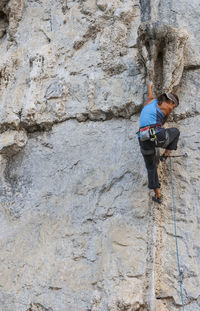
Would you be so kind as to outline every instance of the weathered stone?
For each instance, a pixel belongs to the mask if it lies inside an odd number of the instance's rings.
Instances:
[[[96,3],[97,1],[97,5],[100,10],[105,11],[106,10],[108,5],[107,1],[103,0],[97,0]]]
[[[14,38],[18,25],[22,18],[24,9],[24,0],[2,0],[0,6],[0,38],[2,38],[4,34],[8,31],[9,37],[10,40],[14,40]]]
[[[8,23],[9,25],[8,20],[6,14],[4,12],[0,11],[0,39],[5,35],[8,27]]]
[[[3,154],[8,156],[12,156],[21,150],[26,144],[27,140],[27,136],[25,131],[23,130],[21,131],[9,131],[5,132],[0,135],[0,154]]]
[[[200,103],[199,90],[200,46],[199,1],[169,0],[163,1],[123,0],[61,0],[57,1],[43,0],[1,0],[0,5],[0,158],[0,251],[1,255],[0,274],[0,310],[5,311],[161,311],[177,311],[181,309],[174,234],[169,161],[159,165],[159,172],[164,202],[161,206],[153,205],[151,195],[147,188],[147,177],[143,159],[140,152],[136,134],[139,123],[139,113],[146,96],[146,87],[144,78],[153,79],[156,93],[174,89],[181,101],[167,125],[179,127],[181,134],[177,154],[188,152],[188,158],[173,158],[174,195],[175,199],[179,252],[182,275],[185,311],[200,311],[199,288],[200,245],[198,237],[200,230],[199,203],[199,120]],[[144,57],[144,64],[138,63],[138,54]]]
[[[6,5],[8,4],[9,0],[2,0],[0,4],[0,10],[1,10],[5,9]]]
[[[56,82],[51,83],[48,87],[46,91],[45,97],[48,99],[58,98],[62,96],[63,92],[63,86],[61,82],[55,81]]]
[[[126,55],[127,51],[126,47],[127,33],[127,29],[125,25],[119,22],[115,22],[114,26],[109,26],[105,28],[101,36],[100,47],[101,45],[102,61],[102,67],[104,71],[111,75],[115,74],[119,74],[126,70],[126,67],[122,60],[120,60],[120,56]]]
[[[26,311],[52,311],[52,309],[50,308],[46,308],[40,304],[36,303],[31,303],[31,305],[29,309]]]
[[[136,200],[144,202],[144,198],[136,198],[136,180],[141,183],[142,189],[145,178],[141,172],[134,172],[131,168],[139,161],[142,165],[142,159],[138,155],[139,149],[135,153],[133,139],[127,135],[131,130],[133,125],[132,121],[115,121],[82,123],[72,120],[54,127],[53,132],[48,134],[33,134],[23,152],[26,164],[19,163],[21,156],[20,154],[9,161],[2,181],[5,193],[1,200],[4,212],[2,216],[11,219],[18,219],[16,239],[11,251],[16,252],[19,244],[24,245],[13,259],[14,261],[7,279],[4,274],[8,261],[2,267],[1,286],[6,289],[12,287],[12,275],[16,269],[20,275],[20,286],[28,286],[30,278],[26,273],[26,269],[34,259],[33,271],[38,271],[36,280],[31,280],[31,284],[43,283],[43,295],[36,302],[45,306],[48,294],[54,298],[54,293],[59,296],[60,303],[49,301],[48,306],[55,310],[66,307],[62,289],[66,288],[69,294],[75,291],[77,303],[71,305],[76,309],[83,293],[89,298],[92,291],[92,283],[104,282],[106,278],[110,288],[115,287],[115,279],[122,275],[129,280],[131,290],[138,278],[137,287],[143,285],[139,275],[145,275],[145,261],[133,265],[131,254],[138,253],[139,259],[142,255],[145,247],[146,227],[144,220],[147,216],[146,203],[142,208]],[[101,290],[102,304],[108,304],[108,300]],[[24,288],[19,295],[27,299],[28,291]],[[110,149],[115,150],[115,158],[109,159]],[[39,229],[41,238],[33,245]],[[49,291],[49,287],[62,288],[56,291]],[[49,277],[45,272],[47,268],[51,271]],[[57,236],[53,243],[53,231]],[[106,284],[102,286],[107,292],[108,288]],[[142,231],[139,224],[144,222]],[[99,142],[94,149],[94,141]],[[38,139],[40,143],[40,152],[38,148]],[[119,139],[122,145],[119,150]],[[104,233],[99,236],[99,230]],[[55,265],[56,275],[52,265]],[[56,157],[52,156],[56,150]],[[63,250],[62,242],[66,246]],[[22,199],[23,204],[18,205]],[[99,168],[98,163],[103,163]],[[70,152],[73,147],[74,153]],[[132,155],[129,159],[130,151]],[[49,202],[47,207],[45,202]],[[32,300],[36,300],[35,295]]]
[[[184,47],[188,38],[187,32],[183,29],[177,29],[170,26],[164,24],[159,21],[154,22],[148,22],[144,23],[139,27],[138,32],[138,40],[139,60],[144,67],[147,80],[153,81],[156,89],[157,93],[160,93],[172,91],[173,88],[178,85],[182,76],[183,71],[184,67]]]

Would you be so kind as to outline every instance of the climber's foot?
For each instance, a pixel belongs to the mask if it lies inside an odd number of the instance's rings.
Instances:
[[[152,200],[160,204],[162,203],[162,199],[163,198],[154,196],[153,195]]]
[[[168,156],[162,155],[160,158],[161,163],[162,162],[166,161],[167,157]]]

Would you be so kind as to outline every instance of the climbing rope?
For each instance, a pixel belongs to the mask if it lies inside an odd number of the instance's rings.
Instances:
[[[177,234],[176,225],[175,208],[174,192],[173,188],[173,184],[172,167],[172,158],[170,158],[170,166],[171,184],[171,189],[172,195],[173,209],[174,227],[174,232],[176,243],[176,247],[177,263],[179,276],[180,292],[181,299],[182,305],[182,310],[184,311],[183,293],[183,289],[182,278],[180,267],[179,255],[178,244]]]

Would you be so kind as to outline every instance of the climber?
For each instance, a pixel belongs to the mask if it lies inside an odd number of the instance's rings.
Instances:
[[[148,83],[148,97],[141,112],[140,117],[140,128],[138,134],[138,136],[141,152],[143,156],[147,170],[148,176],[148,187],[154,190],[155,196],[152,197],[152,200],[158,203],[162,203],[162,199],[160,191],[160,185],[157,170],[155,151],[155,147],[165,148],[165,152],[160,158],[161,161],[164,161],[171,151],[177,149],[177,145],[180,133],[177,128],[171,128],[165,129],[163,127],[173,109],[179,105],[179,100],[177,95],[170,93],[165,93],[160,96],[156,99],[153,95],[152,86],[153,88],[153,83]]]

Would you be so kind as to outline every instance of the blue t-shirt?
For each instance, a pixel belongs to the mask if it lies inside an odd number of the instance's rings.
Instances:
[[[157,99],[156,99],[151,102],[151,103],[144,106],[141,112],[140,117],[140,128],[146,126],[159,124],[162,125],[163,120],[165,117],[165,115],[157,105],[158,101]]]

